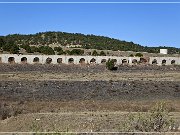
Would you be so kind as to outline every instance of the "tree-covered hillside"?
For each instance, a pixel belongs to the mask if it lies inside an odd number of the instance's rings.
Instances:
[[[102,36],[88,35],[87,35],[76,33],[56,32],[43,32],[41,33],[25,35],[15,34],[11,35],[3,36],[0,37],[0,45],[1,49],[5,51],[9,51],[12,53],[17,53],[17,52],[19,48],[18,47],[29,45],[44,45],[57,44],[61,44],[62,46],[73,45],[79,45],[83,48],[88,49],[110,50],[111,50],[118,51],[116,50],[125,51],[146,52],[153,53],[159,53],[159,49],[162,48],[167,48],[169,53],[173,54],[176,53],[180,54],[180,48],[166,47],[145,47],[138,44],[136,44],[132,42],[128,42],[112,38]]]

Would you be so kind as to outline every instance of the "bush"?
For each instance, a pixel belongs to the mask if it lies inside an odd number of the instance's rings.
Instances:
[[[170,117],[169,113],[165,105],[165,103],[157,103],[149,112],[145,113],[132,114],[130,113],[123,124],[124,130],[125,131],[130,131],[135,132],[133,131],[150,132],[164,132],[169,131],[175,128],[175,121],[171,118]]]
[[[95,49],[92,54],[94,56],[98,56],[99,55],[97,51]]]
[[[101,51],[100,54],[100,56],[106,56],[106,53],[103,51]]]
[[[134,55],[132,54],[130,54],[129,57],[134,57]]]
[[[55,53],[53,49],[51,47],[47,46],[43,46],[39,47],[39,52],[45,54],[50,55],[54,55]]]
[[[141,53],[136,53],[136,55],[134,56],[139,57],[143,57],[143,54]]]
[[[114,59],[108,59],[108,61],[106,63],[106,68],[109,70],[117,70],[117,66],[116,68],[115,65],[116,60]]]
[[[29,45],[21,45],[20,47],[26,50],[27,53],[32,53],[31,48]]]
[[[70,53],[70,55],[80,55],[84,54],[84,50],[78,49],[73,49]]]
[[[56,51],[58,55],[60,55],[65,54],[65,53],[61,47],[56,47],[55,46],[54,51]]]

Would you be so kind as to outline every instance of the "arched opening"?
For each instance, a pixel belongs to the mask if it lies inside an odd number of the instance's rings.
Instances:
[[[58,64],[62,63],[62,58],[58,58],[57,61]]]
[[[83,58],[82,57],[79,61],[80,64],[85,64],[85,59]]]
[[[171,63],[173,66],[175,64],[175,60],[172,60]]]
[[[166,65],[166,60],[164,60],[166,59],[162,60],[162,65]]]
[[[22,57],[21,59],[21,63],[25,64],[26,62],[27,64],[27,58],[26,57]]]
[[[37,57],[36,56],[33,60],[34,63],[39,63],[39,58]]]
[[[11,64],[15,63],[15,58],[13,57],[9,57],[8,60],[9,63]]]
[[[52,61],[52,59],[48,57],[46,60],[46,64],[50,64]]]
[[[102,59],[101,62],[103,64],[107,63],[106,62],[106,59]]]
[[[92,58],[90,61],[91,64],[95,64],[96,63],[96,59]]]
[[[135,59],[133,59],[132,62],[133,64],[137,64],[139,62]]]
[[[74,64],[74,59],[73,58],[69,58],[68,63],[72,64],[73,62]]]
[[[143,58],[140,58],[140,63],[147,63],[147,59]]]
[[[123,59],[122,62],[122,64],[127,64],[129,62],[125,59]]]
[[[152,62],[153,66],[154,65],[158,64],[156,59],[155,58]]]

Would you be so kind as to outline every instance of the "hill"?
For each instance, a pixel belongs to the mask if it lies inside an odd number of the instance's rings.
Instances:
[[[170,55],[171,54],[180,54],[180,48],[168,47],[161,47],[163,46],[157,47],[150,47],[144,46],[130,42],[125,41],[107,37],[102,36],[90,35],[86,35],[78,33],[55,32],[54,32],[41,32],[39,33],[26,35],[16,34],[4,36],[0,36],[0,47],[3,51],[7,51],[11,53],[18,53],[19,51],[19,47],[24,48],[27,52],[31,53],[38,52],[46,54],[47,50],[51,52],[47,54],[54,54],[54,50],[47,46],[54,44],[58,44],[65,47],[70,46],[76,47],[77,46],[86,49],[111,50],[116,51],[118,50],[123,51],[146,52],[151,53],[159,53],[159,49],[162,48],[167,48]],[[46,46],[47,47],[42,47],[42,46]],[[41,48],[38,47],[41,46]]]

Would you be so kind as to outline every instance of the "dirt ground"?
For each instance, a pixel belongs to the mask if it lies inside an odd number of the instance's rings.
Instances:
[[[171,113],[171,116],[180,122],[180,66],[130,66],[120,66],[117,71],[109,71],[102,65],[97,66],[55,65],[16,65],[0,64],[0,114],[4,111],[8,113],[8,118],[1,118],[0,123],[0,132],[18,132],[40,131],[83,132],[114,132],[121,131],[121,124],[124,117],[129,111],[134,112],[146,112],[157,102],[162,101],[166,102],[168,109]]]

